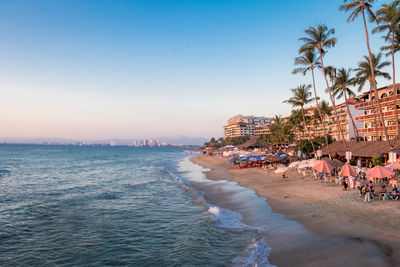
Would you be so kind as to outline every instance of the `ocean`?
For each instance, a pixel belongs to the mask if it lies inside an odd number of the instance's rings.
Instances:
[[[225,182],[214,182],[207,179],[201,167],[189,162],[190,152],[181,148],[151,148],[78,146],[4,145],[0,146],[0,266],[228,266],[270,266],[268,257],[271,250],[266,239],[267,231],[264,226],[246,224],[242,212],[227,207],[241,206],[217,201],[213,195],[231,191],[240,194],[239,186]],[[264,199],[260,199],[260,205],[266,205]],[[255,194],[251,190],[244,195]]]

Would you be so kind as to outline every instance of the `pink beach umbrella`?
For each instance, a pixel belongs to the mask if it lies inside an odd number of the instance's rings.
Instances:
[[[400,170],[400,163],[398,162],[394,162],[396,163],[392,163],[385,166],[385,168],[389,170],[390,171],[396,170]]]
[[[357,175],[353,168],[347,161],[339,174],[340,177],[346,177],[353,176],[353,177],[357,176]]]
[[[380,179],[392,176],[394,175],[394,173],[388,170],[383,167],[379,166],[376,166],[370,170],[369,177],[374,178]]]
[[[321,160],[312,167],[315,170],[322,173],[331,173],[331,171],[335,168],[324,160]]]

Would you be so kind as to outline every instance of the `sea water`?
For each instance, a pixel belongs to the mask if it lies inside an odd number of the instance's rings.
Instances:
[[[270,249],[264,236],[266,230],[262,227],[245,224],[241,213],[216,205],[197,184],[208,184],[203,173],[188,160],[190,153],[180,148],[151,148],[78,146],[4,145],[0,145],[0,266],[148,266],[267,266]]]

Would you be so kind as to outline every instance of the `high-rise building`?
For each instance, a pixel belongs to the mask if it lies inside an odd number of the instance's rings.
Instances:
[[[267,134],[269,132],[269,128],[271,123],[271,118],[263,117],[238,115],[228,119],[228,124],[224,126],[224,137],[227,138],[232,137],[247,136],[251,136],[263,134]]]

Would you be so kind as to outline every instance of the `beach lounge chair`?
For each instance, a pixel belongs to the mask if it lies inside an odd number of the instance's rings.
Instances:
[[[384,201],[388,200],[388,197],[386,193],[380,193],[379,198],[380,200]]]

